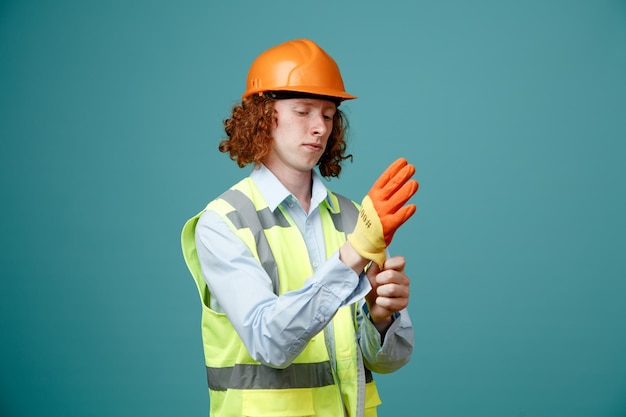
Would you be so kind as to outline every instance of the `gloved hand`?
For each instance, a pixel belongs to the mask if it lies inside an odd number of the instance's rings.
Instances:
[[[348,235],[348,240],[354,249],[364,258],[369,259],[377,263],[382,270],[386,257],[385,249],[391,242],[394,234],[399,227],[415,213],[417,207],[413,204],[404,205],[416,192],[419,185],[416,180],[409,180],[415,172],[415,167],[403,158],[399,158],[387,168],[374,184],[363,200],[361,210],[354,231]]]

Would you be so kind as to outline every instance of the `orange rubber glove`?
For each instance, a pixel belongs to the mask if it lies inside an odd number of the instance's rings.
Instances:
[[[391,243],[393,236],[397,229],[415,213],[417,207],[413,204],[404,205],[416,192],[419,185],[416,180],[409,180],[415,172],[415,167],[407,162],[405,158],[399,158],[387,168],[374,184],[363,200],[357,222],[354,231],[348,235],[348,240],[354,249],[363,257],[377,263],[382,270],[386,257],[385,249]]]

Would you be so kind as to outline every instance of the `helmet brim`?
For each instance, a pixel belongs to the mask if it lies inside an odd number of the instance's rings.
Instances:
[[[352,100],[358,97],[342,91],[314,86],[315,87],[298,86],[297,90],[286,88],[274,88],[268,91],[261,89],[248,91],[242,95],[242,99],[257,94],[263,94],[270,93],[276,96],[271,98],[279,99],[305,97],[325,99],[332,101],[339,102],[347,100]]]

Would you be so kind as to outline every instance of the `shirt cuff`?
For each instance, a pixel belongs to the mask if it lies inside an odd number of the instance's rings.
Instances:
[[[323,265],[321,270],[317,271],[314,277],[321,278],[319,283],[325,287],[341,301],[340,307],[356,303],[364,298],[371,290],[371,286],[367,277],[365,274],[358,275],[350,268],[343,263],[339,258],[339,253],[337,250]]]

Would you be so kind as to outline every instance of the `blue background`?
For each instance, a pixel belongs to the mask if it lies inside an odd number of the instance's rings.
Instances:
[[[396,236],[391,251],[407,256],[412,293],[410,308],[417,336],[413,360],[396,374],[377,377],[384,402],[380,416],[580,417],[626,416],[626,188],[626,3],[622,0],[468,1],[320,1],[316,2],[190,1],[4,1],[0,3],[0,246],[0,416],[206,416],[208,404],[200,336],[200,304],[180,252],[179,235],[183,223],[220,192],[246,174],[216,148],[223,135],[221,123],[243,91],[249,64],[262,50],[292,38],[307,37],[316,41],[338,61],[348,90],[360,98],[342,106],[351,120],[350,150],[356,159],[330,187],[359,200],[386,165],[401,155],[416,164],[420,190],[414,199],[419,211]]]

